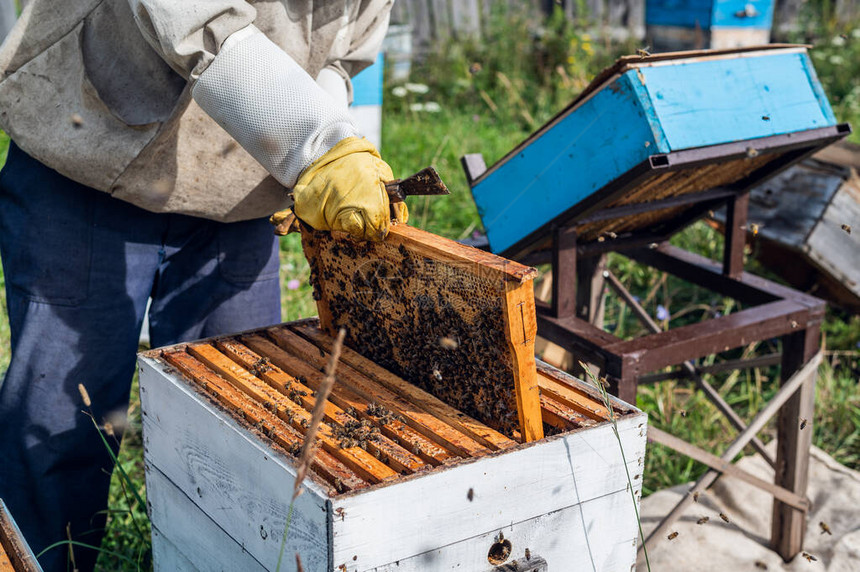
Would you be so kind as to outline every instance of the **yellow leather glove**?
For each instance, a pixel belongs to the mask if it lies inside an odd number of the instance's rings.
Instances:
[[[350,137],[341,141],[302,172],[293,190],[295,215],[315,229],[344,231],[359,239],[382,241],[388,233],[392,211],[396,221],[405,223],[408,219],[406,204],[401,202],[390,205],[384,183],[394,179],[390,166],[382,160],[377,150],[370,142],[362,138]],[[279,219],[277,212],[272,220]]]

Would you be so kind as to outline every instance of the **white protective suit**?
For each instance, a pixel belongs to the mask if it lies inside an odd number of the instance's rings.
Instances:
[[[351,99],[350,78],[374,61],[387,28],[392,0],[30,0],[0,51],[0,125],[24,151],[67,177],[151,211],[183,213],[228,222],[266,216],[288,205],[284,186],[292,187],[301,171],[341,139],[358,134],[340,99]]]

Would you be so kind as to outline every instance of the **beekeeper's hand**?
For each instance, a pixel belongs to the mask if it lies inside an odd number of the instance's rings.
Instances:
[[[334,230],[347,232],[355,238],[378,241],[384,239],[388,232],[390,219],[393,213],[398,222],[406,222],[408,214],[404,203],[395,203],[397,211],[392,213],[384,183],[394,179],[391,169],[368,139],[348,137],[337,144],[302,172],[293,190],[295,214],[303,221],[318,230]]]

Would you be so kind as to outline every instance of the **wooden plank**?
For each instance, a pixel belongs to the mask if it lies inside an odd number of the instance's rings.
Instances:
[[[812,441],[815,401],[815,389],[818,367],[821,361],[820,342],[820,330],[817,326],[783,337],[783,359],[780,377],[781,385],[780,393],[799,383],[799,388],[779,411],[777,423],[777,443],[775,484],[791,491],[802,497],[806,496],[809,474],[809,453]],[[795,510],[789,505],[777,500],[773,503],[771,526],[771,546],[786,562],[798,554],[803,547],[806,530],[807,510]],[[801,428],[804,419],[809,421],[805,428]]]
[[[428,438],[402,421],[394,414],[382,430],[391,438],[398,440],[405,444],[421,458],[434,465],[443,464],[459,456],[455,446],[451,451],[446,450],[443,445],[437,444],[432,438]],[[322,382],[323,377],[319,370],[285,351],[261,335],[247,335],[242,340],[256,351],[269,357],[273,363],[297,376],[304,378],[309,386],[316,390]],[[368,400],[343,384],[335,384],[329,399],[345,409],[353,408],[364,416],[370,416],[368,409],[371,403],[376,403],[375,400]]]
[[[544,438],[540,400],[540,394],[535,363],[534,350],[537,331],[534,291],[530,284],[525,287],[507,282],[506,287],[504,315],[505,323],[505,335],[513,357],[514,388],[520,431],[524,441],[529,442]]]
[[[860,180],[855,176],[843,183],[824,212],[822,217],[809,236],[807,242],[807,251],[809,256],[820,268],[850,289],[856,296],[860,297],[860,264],[856,263],[857,252],[860,252]],[[845,230],[842,225],[847,225],[851,232]]]
[[[604,421],[609,419],[609,412],[605,405],[595,400],[583,395],[574,388],[566,384],[559,380],[549,376],[542,372],[538,372],[538,379],[541,393],[564,405],[566,407],[591,419],[598,421]]]
[[[0,570],[7,571],[2,567],[7,565],[16,572],[41,572],[42,569],[11,514],[2,499],[0,499],[0,564]]]
[[[339,384],[347,386],[367,402],[376,402],[402,416],[406,423],[423,434],[460,456],[479,456],[488,452],[487,448],[428,413],[407,400],[366,378],[347,365],[343,363],[337,374]],[[280,348],[313,364],[325,361],[319,349],[297,335],[284,329],[272,328],[266,332]]]
[[[289,391],[295,401],[301,401],[301,405],[308,411],[312,411],[315,404],[315,388],[308,387],[298,379],[286,373],[279,368],[266,362],[264,366],[258,366],[264,358],[233,339],[228,338],[215,341],[217,348],[234,361],[253,372],[255,367],[258,376],[274,388],[279,390],[283,388]],[[382,433],[363,440],[361,446],[388,464],[400,473],[412,473],[426,466],[422,459],[398,445]],[[379,424],[377,419],[371,416],[365,416],[363,425],[357,409],[354,416],[329,400],[324,405],[324,418],[330,426],[339,428],[342,435],[367,427],[374,427],[377,432],[385,425]],[[362,437],[359,432],[356,437]]]
[[[601,557],[597,562],[609,558],[610,547],[600,543],[614,544],[614,539],[629,538],[628,550],[632,550],[637,525],[620,448],[610,423],[604,423],[598,426],[579,430],[540,443],[428,473],[417,479],[407,479],[394,486],[375,487],[357,495],[346,495],[332,499],[335,510],[342,508],[343,519],[333,519],[334,565],[346,563],[349,570],[368,570],[484,534],[497,534],[515,523],[527,521],[563,508],[585,503],[599,497],[611,497],[620,492],[615,516],[599,520],[606,534],[589,534],[588,539]],[[618,429],[635,495],[639,494],[642,478],[646,416],[638,412],[618,419]],[[409,510],[393,511],[389,507],[401,506],[404,498],[411,501]],[[557,560],[564,571],[576,558]],[[566,544],[551,534],[545,540],[549,543]],[[484,567],[463,569],[485,570],[488,545],[484,545]],[[425,570],[436,570],[431,561],[425,560]],[[585,565],[574,569],[592,569],[587,559]],[[611,534],[604,524],[618,527]],[[538,544],[528,546],[539,555]],[[366,530],[374,530],[372,539],[367,537]],[[433,513],[434,519],[420,518]],[[586,522],[599,516],[595,515],[586,517]],[[598,566],[594,569],[611,569]]]
[[[15,570],[10,559],[1,543],[0,545],[0,572],[15,572]]]
[[[505,540],[511,543],[512,548],[509,560],[499,570],[523,570],[524,565],[533,563],[540,557],[550,564],[547,570],[554,572],[553,563],[565,563],[560,572],[599,571],[630,571],[635,560],[636,541],[635,518],[631,519],[632,503],[629,491],[619,491],[586,502],[523,521],[506,523],[503,527],[471,537],[461,539],[451,544],[426,550],[420,554],[372,568],[373,572],[422,572],[456,570],[486,572],[496,570],[488,561],[488,550],[497,540],[500,532]],[[348,572],[365,571],[363,553],[358,553],[358,561],[350,561],[351,555],[344,554],[345,560],[334,562]],[[511,566],[515,560],[521,565],[515,569]],[[525,558],[527,548],[531,559]]]
[[[292,494],[296,470],[288,458],[239,424],[231,415],[213,407],[208,397],[197,392],[162,362],[146,356],[139,358],[145,458],[149,465],[158,469],[203,511],[211,519],[267,569],[275,569],[283,531]],[[311,562],[314,570],[327,570],[329,521],[328,488],[311,477],[302,484],[304,493],[297,498],[286,548],[287,555],[300,551],[306,562]],[[273,534],[261,535],[261,527],[266,531],[280,531]]]
[[[196,382],[200,387],[214,396],[225,408],[235,413],[240,412],[238,416],[256,430],[282,447],[285,452],[294,456],[300,449],[304,440],[304,434],[291,426],[240,391],[236,390],[228,383],[190,355],[182,351],[164,353],[163,359]],[[319,450],[311,467],[338,492],[363,488],[368,484],[334,457],[324,450]]]
[[[150,520],[154,529],[152,536],[155,571],[173,572],[177,570],[234,570],[266,572],[266,568],[205,514],[201,509],[160,471],[156,467],[146,466],[147,498]],[[282,531],[262,529],[261,535],[273,535],[280,538]]]
[[[306,428],[310,421],[310,413],[283,394],[273,389],[235,363],[211,345],[205,344],[195,344],[186,347],[190,353],[242,391],[261,403],[271,403],[277,415],[301,431]],[[341,447],[338,438],[330,425],[323,422],[317,435],[323,448],[353,470],[364,479],[374,483],[396,478],[398,473],[380,461],[372,455],[359,447]]]
[[[542,394],[540,399],[542,418],[544,423],[563,431],[569,431],[581,427],[595,426],[597,422],[567,407],[547,394]]]
[[[810,501],[803,497],[767,481],[762,480],[739,468],[730,462],[658,429],[652,426],[648,429],[648,439],[674,450],[726,475],[739,479],[767,492],[776,498],[796,508],[808,510]]]
[[[341,360],[348,365],[440,419],[492,450],[502,450],[516,445],[515,441],[458,411],[432,395],[417,388],[349,348],[344,348],[341,355]],[[322,332],[315,324],[309,323],[295,326],[291,328],[327,352],[331,352],[333,340]]]
[[[536,434],[534,427],[522,428],[519,424],[518,398],[534,394],[521,404],[537,403],[537,389],[524,368],[528,367],[525,347],[511,346],[511,338],[521,344],[523,320],[533,319],[528,300],[536,270],[406,225],[396,225],[382,243],[356,242],[342,234],[304,231],[301,239],[312,270],[311,277],[323,331],[332,334],[342,327],[347,328],[347,346],[466,414],[508,435],[519,428],[528,438]],[[511,311],[507,303],[516,296],[515,304],[524,303]],[[529,407],[523,414],[539,414],[539,407]],[[506,333],[507,328],[516,326],[520,332]]]

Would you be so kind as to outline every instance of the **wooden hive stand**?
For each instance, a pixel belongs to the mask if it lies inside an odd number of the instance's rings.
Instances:
[[[538,333],[599,369],[622,400],[635,404],[637,385],[669,377],[691,379],[740,433],[721,458],[652,428],[647,437],[711,467],[645,542],[657,541],[696,492],[711,485],[720,474],[732,474],[774,495],[771,545],[787,561],[801,550],[809,503],[805,497],[811,431],[801,429],[800,419],[812,420],[820,327],[825,309],[824,301],[744,272],[743,261],[750,188],[851,132],[849,125],[837,125],[804,48],[792,46],[624,57],[600,75],[572,104],[488,170],[481,155],[466,155],[462,161],[493,251],[531,265],[550,264],[552,271],[551,303],[537,301]],[[742,311],[667,331],[663,330],[603,263],[602,256],[610,251],[617,253],[744,304]],[[747,425],[702,374],[781,364],[781,390]],[[671,246],[668,238],[715,209],[727,207],[725,248],[721,264]],[[599,319],[605,285],[617,292],[651,334],[626,341],[602,329]],[[706,370],[693,360],[773,338],[782,339],[782,353],[745,360],[726,361]],[[729,464],[748,443],[776,469],[775,484],[759,480]],[[774,460],[756,435],[778,411],[777,452]],[[681,366],[670,374],[651,373],[676,364]],[[784,109],[806,109],[802,116],[784,113]],[[510,224],[517,213],[525,213],[521,225]]]

